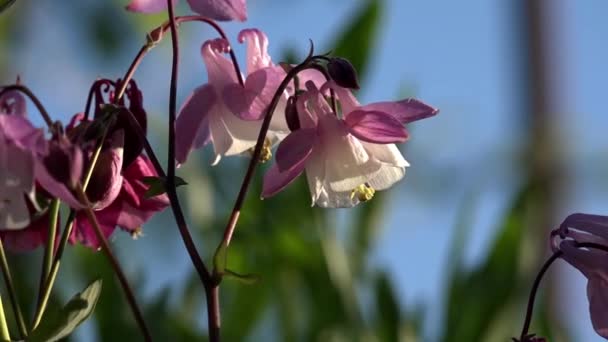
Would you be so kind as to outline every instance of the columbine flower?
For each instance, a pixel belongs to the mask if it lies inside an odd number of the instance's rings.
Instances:
[[[244,21],[247,19],[246,0],[188,0],[189,5],[193,11],[212,19],[223,21],[229,21],[233,20]],[[167,9],[167,0],[133,0],[126,8],[131,11],[146,13],[154,13]],[[173,0],[174,5],[178,0]]]
[[[559,249],[562,253],[562,258],[577,269],[588,279],[587,290],[591,320],[594,328],[598,335],[608,339],[608,252],[596,248],[588,247],[583,248],[578,244],[589,243],[599,244],[608,248],[608,216],[604,216],[584,214],[574,214],[567,217],[557,230],[552,233],[552,248],[555,250]],[[556,234],[561,239],[555,239]]]
[[[30,223],[30,215],[28,204],[36,206],[34,190],[34,171],[35,159],[34,152],[38,150],[43,137],[42,131],[34,128],[24,116],[0,114],[0,229],[23,229]]]
[[[141,232],[141,226],[157,212],[161,211],[170,204],[166,194],[159,195],[151,198],[146,198],[145,194],[148,188],[142,180],[146,177],[158,177],[150,162],[145,156],[140,156],[123,172],[123,180],[119,195],[109,206],[95,212],[96,217],[105,236],[108,237],[113,233],[117,226],[137,237]],[[76,217],[74,230],[70,238],[71,243],[79,242],[89,247],[98,248],[99,242],[93,228],[84,214],[80,212]]]
[[[201,147],[209,142],[213,143],[215,154],[214,166],[225,155],[236,155],[248,151],[255,146],[261,125],[261,118],[284,74],[280,68],[273,66],[267,53],[267,40],[265,35],[257,30],[244,30],[239,35],[239,40],[248,42],[248,74],[244,87],[239,84],[232,64],[222,53],[228,52],[230,48],[227,41],[220,39],[211,40],[203,43],[202,54],[208,72],[208,83],[196,89],[184,104],[176,121],[176,161],[181,164],[186,161],[188,155],[192,149]],[[268,138],[272,142],[280,139],[288,130],[283,116],[277,115],[273,118]]]
[[[394,143],[405,141],[408,137],[405,128],[394,116],[379,110],[353,110],[340,98],[343,111],[343,118],[338,118],[313,82],[307,82],[308,91],[298,99],[299,129],[294,131],[279,145],[276,155],[276,162],[265,175],[262,197],[268,197],[274,195],[290,183],[305,170],[313,203],[323,207],[350,207],[372,198],[375,191],[387,189],[404,176],[406,167],[410,165],[405,161]]]

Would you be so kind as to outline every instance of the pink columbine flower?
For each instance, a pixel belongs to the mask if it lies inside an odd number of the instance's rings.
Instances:
[[[12,91],[8,91],[0,97],[0,115],[14,115],[27,116],[25,99],[22,94],[17,91],[13,90]]]
[[[108,237],[113,233],[117,226],[137,237],[141,232],[141,226],[146,222],[157,212],[161,211],[169,205],[169,200],[166,194],[159,195],[151,198],[144,197],[148,187],[142,180],[146,177],[154,177],[158,176],[147,157],[141,155],[124,170],[122,186],[119,194],[109,206],[94,212],[104,235]],[[79,242],[93,248],[99,248],[99,242],[93,228],[83,212],[77,214],[75,222],[75,229],[70,238],[71,243]]]
[[[277,149],[276,162],[269,170],[264,177],[263,197],[272,196],[284,188],[305,170],[312,198],[312,204],[324,207],[350,207],[372,198],[375,191],[387,189],[403,177],[408,164],[397,148],[394,143],[405,141],[408,137],[407,132],[399,120],[393,114],[379,110],[369,110],[357,108],[346,101],[355,101],[349,98],[346,90],[340,88],[340,103],[343,109],[343,117],[339,118],[326,101],[322,94],[312,82],[306,82],[307,92],[302,95],[297,102],[299,127],[283,140]],[[333,86],[331,82],[323,87]]]
[[[226,21],[236,20],[241,21],[245,21],[247,18],[246,0],[188,0],[191,9],[195,12],[201,15],[215,20]],[[155,13],[167,9],[167,0],[132,0],[126,7],[126,9],[134,12],[151,13]],[[178,0],[173,0],[174,5]]]
[[[228,52],[230,48],[227,41],[220,39],[211,40],[203,43],[202,54],[208,72],[208,83],[196,89],[182,107],[176,121],[176,161],[181,164],[185,162],[191,150],[212,142],[215,154],[214,166],[224,156],[238,155],[251,149],[255,146],[261,125],[262,114],[270,102],[284,74],[281,69],[273,65],[267,53],[267,38],[260,30],[243,30],[239,35],[239,41],[248,43],[247,62],[247,76],[244,87],[239,84],[231,61],[221,54]],[[289,131],[283,115],[274,115],[268,136],[270,143],[279,140]],[[285,93],[284,100],[288,97]]]
[[[35,152],[39,149],[44,138],[41,130],[34,128],[24,116],[0,114],[0,229],[21,229],[27,227],[30,222],[29,206],[36,206],[34,187],[35,183],[34,171],[35,163]]]
[[[587,295],[589,303],[589,308],[592,324],[598,335],[608,339],[608,252],[603,251],[596,248],[582,248],[577,244],[584,243],[593,243],[608,247],[608,216],[603,216],[577,213],[570,215],[564,220],[559,229],[552,233],[552,248],[561,250],[563,259],[576,268],[588,279],[587,290]]]

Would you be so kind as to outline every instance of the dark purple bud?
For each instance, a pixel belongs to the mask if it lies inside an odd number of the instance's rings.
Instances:
[[[291,131],[297,131],[300,127],[297,108],[296,104],[297,100],[297,96],[290,96],[287,101],[285,109],[285,114],[286,120],[288,127]]]
[[[98,157],[96,165],[89,182],[86,191],[88,198],[93,204],[93,209],[100,210],[108,206],[115,200],[119,193],[122,186],[123,176],[122,177],[123,156],[124,134],[123,130],[117,130],[112,135],[107,137],[102,150]]]
[[[330,76],[338,85],[344,88],[353,89],[359,89],[360,87],[358,81],[357,73],[353,65],[346,59],[338,57],[333,57],[335,58],[331,58],[327,65],[327,69]]]

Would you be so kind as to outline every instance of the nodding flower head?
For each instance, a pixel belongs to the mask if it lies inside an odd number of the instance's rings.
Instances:
[[[588,279],[587,290],[591,320],[597,334],[608,339],[608,216],[577,213],[569,216],[563,221],[559,228],[551,233],[551,246],[554,251],[561,251],[561,258],[577,269]]]
[[[195,12],[211,19],[222,21],[230,21],[234,20],[243,21],[247,20],[247,15],[246,0],[188,0],[191,9]],[[132,0],[126,7],[127,10],[135,12],[148,13],[156,13],[167,9],[167,0]],[[174,5],[178,0],[173,0]]]

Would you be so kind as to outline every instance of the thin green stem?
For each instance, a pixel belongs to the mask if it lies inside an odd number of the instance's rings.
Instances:
[[[3,307],[2,302],[1,295],[0,298],[0,336],[2,339],[2,341],[11,341],[10,335]]]
[[[21,308],[18,301],[18,297],[13,282],[11,273],[6,255],[4,250],[2,241],[0,239],[0,264],[2,271],[6,287],[9,294],[9,298],[11,306],[16,318],[17,325],[19,330],[20,338],[24,339],[27,335],[27,331]]]
[[[121,285],[133,314],[136,321],[146,341],[152,341],[152,337],[143,317],[143,315],[138,305],[134,294],[118,261],[112,252],[96,218],[95,214],[82,187],[78,186],[76,191],[80,201],[85,204],[85,209],[83,209],[90,223],[93,227],[99,243],[103,252],[108,259]]]
[[[40,276],[38,298],[38,305],[40,305],[40,302],[43,295],[44,285],[52,268],[54,251],[55,245],[55,240],[57,229],[58,220],[60,204],[60,199],[54,199],[51,203],[49,210],[49,217],[48,236],[43,259],[41,275]]]

